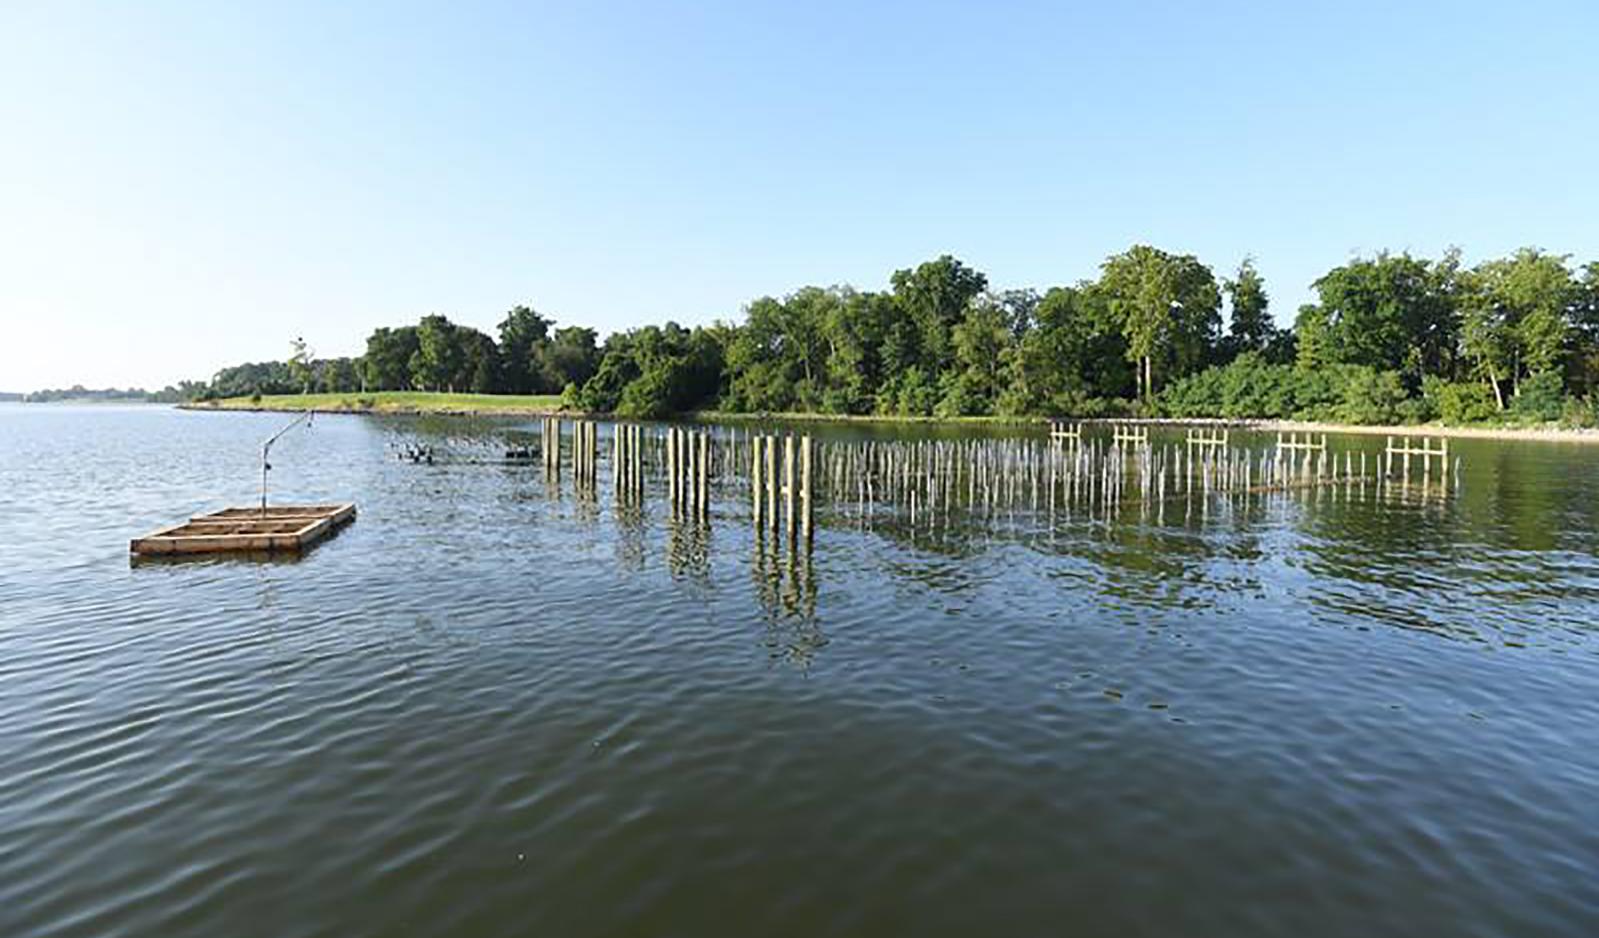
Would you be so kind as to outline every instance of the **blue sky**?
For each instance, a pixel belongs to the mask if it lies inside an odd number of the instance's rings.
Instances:
[[[515,302],[605,332],[669,318],[688,324],[737,317],[748,300],[814,283],[883,287],[890,271],[950,251],[988,274],[994,287],[1047,286],[1094,276],[1103,257],[1138,241],[1197,255],[1222,274],[1253,254],[1284,323],[1328,267],[1383,248],[1433,255],[1458,244],[1470,262],[1528,245],[1599,258],[1599,69],[1594,59],[1599,3],[1570,3],[706,4],[69,3],[7,0],[0,8],[0,390],[73,383],[159,386],[242,360],[283,357],[296,334],[324,355],[360,353],[369,329],[437,311],[488,331]]]

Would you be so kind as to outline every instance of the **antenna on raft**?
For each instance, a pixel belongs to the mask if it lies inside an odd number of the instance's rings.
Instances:
[[[261,492],[260,509],[261,517],[265,517],[267,506],[267,475],[271,468],[268,460],[270,449],[277,440],[302,423],[309,426],[316,411],[312,408],[299,415],[263,443],[261,455]]]

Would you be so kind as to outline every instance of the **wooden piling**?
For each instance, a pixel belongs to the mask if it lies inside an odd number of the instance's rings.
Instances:
[[[777,507],[777,493],[778,485],[776,437],[772,435],[767,435],[764,450],[766,462],[766,473],[765,488],[768,525],[775,531],[779,528],[779,521]]]

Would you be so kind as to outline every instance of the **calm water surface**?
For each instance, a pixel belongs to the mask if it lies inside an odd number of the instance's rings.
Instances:
[[[1462,490],[1448,499],[1272,498],[1155,520],[1020,522],[933,534],[885,521],[867,532],[825,512],[812,553],[791,555],[758,542],[739,493],[721,494],[708,527],[674,522],[653,496],[641,514],[613,510],[605,466],[597,505],[548,490],[538,466],[407,464],[389,453],[397,432],[446,439],[466,425],[330,416],[279,444],[273,485],[284,500],[358,500],[360,520],[297,562],[129,563],[127,539],[197,512],[254,498],[258,447],[282,416],[187,414],[160,408],[0,406],[0,936],[438,935],[1415,935],[1594,936],[1599,918],[1599,448],[1461,442]]]

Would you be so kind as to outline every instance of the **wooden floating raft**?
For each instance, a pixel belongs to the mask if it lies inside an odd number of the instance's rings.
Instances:
[[[130,552],[140,555],[156,555],[253,552],[298,552],[321,540],[354,519],[357,507],[352,503],[329,505],[279,506],[264,508],[231,508],[199,516],[130,542]]]

